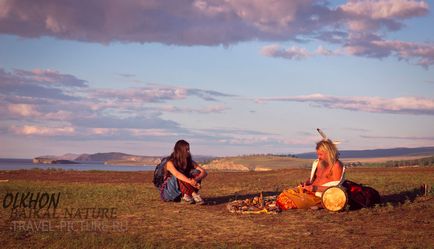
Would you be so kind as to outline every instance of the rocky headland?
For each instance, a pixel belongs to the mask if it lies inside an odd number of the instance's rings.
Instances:
[[[74,164],[97,163],[103,163],[109,165],[131,165],[138,166],[151,165],[155,165],[160,162],[161,157],[157,156],[143,156],[133,155],[117,152],[111,152],[107,153],[83,154],[67,154],[60,156],[42,156],[33,158],[33,163],[40,164]]]
[[[208,170],[229,171],[249,171],[252,169],[250,169],[246,166],[242,164],[236,163],[232,161],[225,159],[215,159],[206,164],[203,165],[203,169],[204,168]]]

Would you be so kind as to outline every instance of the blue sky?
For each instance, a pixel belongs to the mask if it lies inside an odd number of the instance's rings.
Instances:
[[[18,1],[2,0],[0,8],[0,157],[28,158],[41,155],[59,155],[67,153],[89,153],[119,151],[139,155],[164,155],[170,153],[178,138],[190,141],[193,154],[220,156],[259,153],[295,153],[311,151],[320,138],[315,129],[320,127],[333,139],[341,141],[339,149],[361,149],[434,146],[434,41],[432,1],[401,0],[341,1],[255,1],[234,0],[122,1]]]

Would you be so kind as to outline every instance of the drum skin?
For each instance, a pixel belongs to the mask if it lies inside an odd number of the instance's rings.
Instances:
[[[342,210],[346,207],[348,200],[348,196],[344,187],[338,186],[328,187],[323,193],[322,196],[322,204],[325,209],[336,212]]]

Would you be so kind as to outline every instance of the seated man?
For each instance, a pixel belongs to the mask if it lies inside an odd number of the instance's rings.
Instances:
[[[318,206],[321,202],[321,195],[324,190],[331,186],[335,186],[342,182],[344,170],[342,163],[338,159],[339,155],[338,150],[331,140],[327,139],[328,140],[323,140],[317,143],[316,150],[318,159],[314,161],[310,179],[305,182],[300,184],[297,188],[287,189],[278,196],[276,204],[283,210],[299,208],[309,208],[314,206]]]

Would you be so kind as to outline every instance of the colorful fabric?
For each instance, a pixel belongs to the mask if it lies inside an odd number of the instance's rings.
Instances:
[[[163,201],[174,201],[178,199],[181,195],[182,194],[179,188],[178,181],[178,180],[174,175],[167,177],[161,186],[160,191],[160,196]]]
[[[163,201],[176,201],[180,199],[181,194],[185,194],[191,196],[192,192],[197,192],[198,190],[189,184],[178,179],[174,176],[173,175],[166,177],[160,189],[160,196]],[[201,173],[200,172],[199,170],[193,169],[187,177],[193,177]]]
[[[191,196],[193,192],[197,192],[198,190],[198,189],[189,184],[185,182],[181,181],[178,178],[178,183],[180,191],[184,194],[190,196]]]
[[[301,188],[294,188],[283,191],[277,198],[276,204],[283,210],[294,209],[303,209],[318,205],[321,203],[321,198],[317,197],[314,193],[306,191]]]

